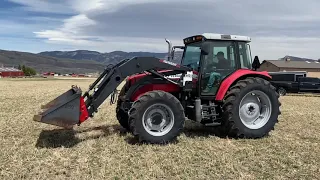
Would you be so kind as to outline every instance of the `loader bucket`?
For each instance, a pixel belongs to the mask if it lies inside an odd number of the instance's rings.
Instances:
[[[42,106],[41,107],[42,111],[38,114],[34,116],[33,120],[35,121],[53,125],[66,128],[72,128],[73,125],[80,124],[80,117],[84,107],[83,108],[84,103],[83,99],[80,94],[82,94],[80,89],[76,87],[72,87],[71,89],[56,98],[48,103]],[[85,111],[87,110],[86,108]]]

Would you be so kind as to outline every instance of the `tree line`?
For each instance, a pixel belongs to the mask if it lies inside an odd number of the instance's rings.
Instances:
[[[30,67],[28,67],[24,65],[20,66],[22,65],[19,65],[18,69],[23,71],[23,72],[25,76],[32,76],[37,74],[36,70]]]

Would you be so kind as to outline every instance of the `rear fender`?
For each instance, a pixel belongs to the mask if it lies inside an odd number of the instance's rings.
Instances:
[[[270,81],[272,77],[269,75],[267,71],[261,71],[261,72],[244,69],[241,69],[236,71],[225,79],[223,80],[217,92],[217,94],[215,100],[218,101],[222,101],[224,98],[229,88],[233,85],[238,81],[244,79],[248,77],[259,77],[267,80]]]

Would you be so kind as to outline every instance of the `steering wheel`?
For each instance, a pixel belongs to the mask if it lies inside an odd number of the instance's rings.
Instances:
[[[190,63],[184,66],[188,67],[193,68],[198,66],[198,63],[197,62],[194,62]]]

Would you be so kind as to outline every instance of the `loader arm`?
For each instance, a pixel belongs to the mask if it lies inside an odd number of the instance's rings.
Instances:
[[[156,58],[152,57],[135,57],[131,59],[126,59],[117,64],[110,68],[105,69],[105,70],[97,80],[89,87],[89,91],[84,93],[83,98],[87,98],[85,102],[89,116],[93,117],[94,112],[97,112],[98,107],[108,98],[110,94],[112,94],[123,80],[127,77],[134,74],[138,73],[147,72],[153,75],[161,78],[182,87],[182,84],[178,83],[167,78],[162,74],[158,72],[157,73],[157,69],[164,69],[176,71],[183,74],[193,69],[187,67],[181,66],[177,64]],[[93,94],[89,95],[91,90],[93,90],[96,85],[97,85],[96,91],[93,92]]]

